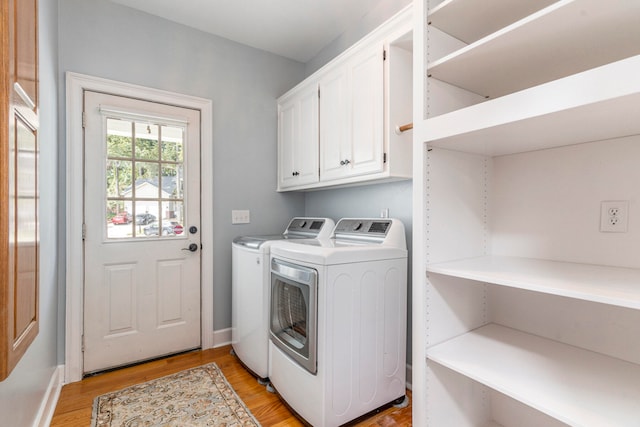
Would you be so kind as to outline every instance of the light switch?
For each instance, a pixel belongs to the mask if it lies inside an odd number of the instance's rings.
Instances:
[[[250,223],[250,211],[248,210],[232,210],[232,224],[243,224]]]

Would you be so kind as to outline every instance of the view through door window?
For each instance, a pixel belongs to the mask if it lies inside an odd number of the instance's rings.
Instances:
[[[185,201],[183,188],[184,176],[184,141],[185,127],[114,118],[106,118],[107,135],[106,178],[106,235],[108,239],[149,238],[184,236]]]

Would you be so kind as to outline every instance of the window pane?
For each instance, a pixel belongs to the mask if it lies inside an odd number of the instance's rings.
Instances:
[[[162,170],[162,178],[163,198],[179,199],[183,199],[183,166],[180,164],[170,164],[168,165],[163,165]]]
[[[107,119],[107,156],[113,158],[132,158],[132,122],[124,120],[112,119]]]
[[[157,163],[145,162],[136,162],[136,198],[160,198],[158,177],[159,173],[159,166]]]
[[[135,123],[135,135],[136,139],[135,148],[135,157],[138,159],[159,160],[158,125],[142,123]]]
[[[165,227],[169,227],[172,231],[172,235],[183,236],[184,234],[184,226],[183,222],[184,214],[184,206],[182,202],[167,201],[162,203],[163,223]]]
[[[134,230],[136,237],[144,237],[149,236],[148,229],[145,234],[145,229],[153,225],[153,223],[157,222],[159,215],[159,202],[154,200],[154,201],[135,201],[134,226]]]
[[[183,162],[183,153],[184,147],[183,143],[184,139],[184,129],[179,127],[167,126],[162,126],[162,160],[165,161]]]
[[[131,202],[119,201],[107,201],[107,238],[129,238],[133,236],[133,224],[131,214]]]
[[[129,198],[132,197],[131,189],[132,179],[132,162],[121,160],[107,160],[106,182],[107,190],[107,197],[125,197]]]

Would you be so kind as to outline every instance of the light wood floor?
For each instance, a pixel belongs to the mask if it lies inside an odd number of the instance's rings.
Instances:
[[[276,395],[268,392],[250,375],[230,352],[230,345],[220,348],[201,351],[196,351],[110,372],[97,375],[63,387],[50,427],[90,427],[93,399],[99,395],[207,363],[215,362],[237,393],[260,423],[265,427],[304,426],[287,408]],[[402,409],[390,407],[352,425],[374,427],[411,426],[411,405]],[[409,390],[407,395],[411,397]]]

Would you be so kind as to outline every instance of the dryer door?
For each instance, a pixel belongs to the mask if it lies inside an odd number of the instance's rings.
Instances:
[[[270,337],[272,342],[282,351],[311,373],[315,375],[317,371],[317,270],[279,260],[274,258],[271,263],[271,298],[270,321]]]

